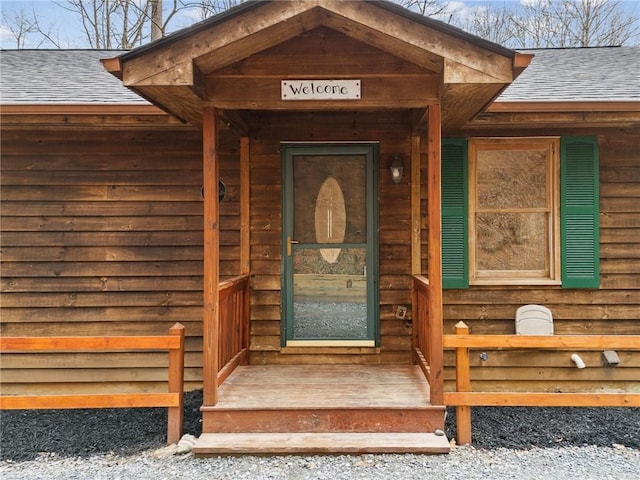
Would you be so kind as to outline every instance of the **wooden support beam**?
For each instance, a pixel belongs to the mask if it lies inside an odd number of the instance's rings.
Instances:
[[[302,100],[296,101],[282,100],[280,80],[273,78],[247,77],[230,77],[212,76],[207,79],[208,99],[219,108],[234,110],[241,109],[306,110],[329,110],[354,109],[417,108],[438,100],[440,80],[436,75],[424,74],[400,77],[394,76],[381,76],[361,79],[367,93],[360,98],[351,100],[328,99],[321,102],[313,100]]]
[[[419,135],[412,135],[411,140],[411,271],[412,275],[421,275],[421,194],[421,156],[420,152],[421,144]]]
[[[218,362],[219,334],[219,231],[218,168],[218,110],[214,107],[205,107],[203,111],[202,119],[203,129],[203,170],[204,196],[204,278],[203,285],[204,291],[203,326],[203,400],[204,406],[214,406],[218,400],[217,376],[219,368]]]
[[[250,274],[250,139],[246,136],[240,137],[240,274]]]
[[[441,108],[439,104],[429,105],[428,114],[427,160],[428,168],[427,188],[428,194],[428,262],[429,296],[429,353],[431,402],[435,405],[443,404],[444,378],[442,338],[443,334],[443,314],[441,240]]]
[[[413,109],[412,112],[412,135],[422,135],[427,133],[428,119],[428,109]]]

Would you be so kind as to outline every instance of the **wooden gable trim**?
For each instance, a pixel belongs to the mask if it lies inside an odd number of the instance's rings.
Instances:
[[[327,25],[337,29],[352,37],[401,56],[408,46],[417,48],[424,55],[442,57],[487,74],[491,77],[511,82],[513,78],[513,58],[490,51],[462,38],[441,32],[424,23],[378,7],[376,3],[341,1],[328,1],[322,3]]]
[[[304,31],[317,26],[313,14],[302,15],[314,7],[315,2],[268,2],[262,3],[238,16],[216,24],[207,29],[170,41],[170,37],[156,48],[145,51],[143,55],[137,56],[125,55],[121,57],[123,78],[125,85],[148,84],[161,84],[166,81],[177,82],[184,85],[193,83],[190,77],[192,73],[191,65],[193,61],[197,62],[200,69],[221,68],[249,55],[294,37]],[[219,52],[215,61],[216,54],[211,53]]]
[[[509,83],[514,77],[514,64],[515,52],[510,56],[485,49],[464,38],[441,32],[430,25],[379,7],[376,2],[317,0],[313,2],[295,0],[288,2],[267,2],[223,22],[212,24],[210,28],[184,36],[173,42],[165,41],[155,49],[145,49],[146,54],[136,55],[126,54],[120,57],[121,70],[113,58],[104,63],[116,75],[121,72],[125,85],[194,85],[193,63],[205,74],[232,64],[255,53],[276,45],[321,25],[327,26],[355,39],[394,54],[434,72],[442,72],[444,58],[458,66],[456,72],[465,68],[478,72],[475,78]],[[461,75],[456,73],[454,79]]]
[[[509,83],[513,80],[513,76],[510,70],[507,75],[503,75],[500,77],[496,77],[447,58],[444,59],[443,82],[445,84],[466,84],[503,83]]]
[[[260,1],[252,7],[238,10],[236,15],[226,15],[181,33],[174,39],[166,39],[105,62],[105,66],[115,75],[121,75],[124,84],[181,119],[198,126],[203,105],[214,105],[222,109],[342,109],[346,107],[359,109],[420,108],[438,102],[442,105],[443,128],[460,128],[485,107],[518,75],[531,58],[467,34],[430,19],[418,18],[403,9],[381,7],[385,2],[320,0]],[[409,62],[425,73],[418,75],[374,75],[369,82],[367,97],[354,102],[295,102],[283,102],[278,91],[279,87],[272,75],[267,83],[257,76],[237,74],[226,78],[222,72],[259,53],[298,37],[319,27],[334,30],[354,40]],[[336,75],[326,70],[325,75]],[[357,78],[364,78],[365,71]]]

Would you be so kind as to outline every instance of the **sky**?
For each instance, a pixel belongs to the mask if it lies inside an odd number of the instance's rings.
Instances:
[[[29,16],[36,15],[41,29],[50,34],[60,48],[90,48],[78,14],[68,10],[69,2],[64,0],[0,0],[0,11],[2,15],[0,19],[0,48],[12,49],[17,47],[15,37],[8,29],[7,20],[15,24],[14,18],[22,12]],[[171,31],[175,31],[193,24],[200,20],[194,11],[190,12],[182,12],[171,21]],[[58,48],[54,44],[43,39],[41,35],[33,34],[27,34],[24,48]]]
[[[65,0],[0,0],[0,48],[7,49],[17,48],[16,40],[8,27],[16,24],[15,17],[21,13],[31,17],[35,13],[39,22],[40,29],[48,33],[55,43],[49,42],[40,35],[35,33],[26,34],[23,48],[90,48],[77,13],[72,12],[64,8],[70,4]],[[457,15],[472,15],[473,8],[481,8],[491,1],[497,4],[530,2],[539,0],[449,0],[449,9]],[[198,12],[192,9],[182,11],[171,20],[170,31],[175,31],[188,26],[200,20]],[[640,0],[623,0],[626,9],[634,15],[640,18]],[[168,4],[173,2],[164,2]]]

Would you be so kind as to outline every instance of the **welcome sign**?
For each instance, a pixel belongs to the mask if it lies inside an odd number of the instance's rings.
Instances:
[[[283,80],[281,83],[281,100],[357,100],[361,98],[361,80]]]

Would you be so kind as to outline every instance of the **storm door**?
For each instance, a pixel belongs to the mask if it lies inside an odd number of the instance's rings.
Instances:
[[[282,346],[374,346],[378,345],[377,242],[377,144],[289,144],[283,146],[283,323]]]

